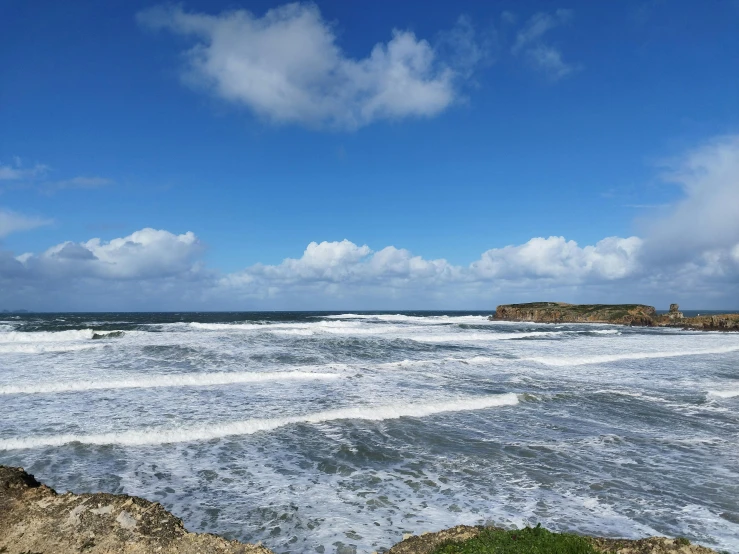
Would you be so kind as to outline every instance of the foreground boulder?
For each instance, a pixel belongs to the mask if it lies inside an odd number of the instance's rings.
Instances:
[[[664,537],[653,537],[635,540],[585,537],[552,533],[544,529],[532,529],[508,531],[494,527],[472,526],[460,525],[440,532],[408,537],[391,548],[386,554],[432,554],[466,552],[554,552],[583,552],[586,547],[588,552],[607,554],[717,554],[713,549],[691,544],[685,539],[672,539]],[[526,542],[526,535],[543,535],[539,541],[529,541],[528,545],[515,543]],[[560,539],[569,538],[575,547],[568,548]],[[494,541],[495,535],[512,540]],[[507,541],[512,545],[509,549],[504,546]]]
[[[57,494],[53,489],[41,484],[20,468],[0,466],[0,551],[4,554],[62,554],[84,552],[90,554],[146,554],[150,553],[173,554],[219,553],[236,554],[271,554],[270,550],[261,546],[229,541],[215,535],[190,533],[184,527],[182,521],[164,509],[161,505],[133,496],[98,493],[94,494]]]

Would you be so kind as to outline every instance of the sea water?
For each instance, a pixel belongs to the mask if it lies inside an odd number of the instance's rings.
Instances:
[[[715,548],[739,553],[739,333],[717,333],[596,325],[491,322],[481,313],[281,313],[55,314],[3,315],[0,324],[0,464],[21,466],[59,491],[128,493],[157,501],[183,519],[188,529],[264,544],[277,552],[370,552],[391,546],[406,533],[421,533],[460,524],[532,525],[603,536],[679,535]]]

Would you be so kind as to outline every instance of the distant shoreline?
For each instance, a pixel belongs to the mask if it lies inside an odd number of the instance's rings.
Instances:
[[[638,304],[570,304],[558,302],[534,302],[532,303],[499,305],[493,315],[489,316],[488,320],[545,323],[601,323],[631,326],[676,328],[684,330],[717,331],[739,332],[739,313],[705,313],[700,315],[688,316],[681,312],[677,304],[672,304],[669,310],[659,314],[653,306]]]

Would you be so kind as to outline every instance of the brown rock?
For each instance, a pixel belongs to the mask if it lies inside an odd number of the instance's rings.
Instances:
[[[7,554],[38,553],[141,554],[157,553],[168,554],[222,553],[227,554],[271,554],[270,550],[261,546],[226,540],[215,535],[190,533],[185,528],[181,520],[170,513],[162,506],[137,497],[102,493],[90,494],[57,494],[53,489],[41,484],[21,468],[0,466],[0,552]]]
[[[718,554],[713,550],[702,546],[689,544],[684,541],[662,537],[651,537],[637,540],[619,539],[610,539],[594,537],[588,537],[595,549],[607,554]],[[395,545],[388,550],[387,554],[430,554],[440,545],[448,541],[462,542],[466,540],[477,536],[486,527],[478,526],[474,527],[461,525],[435,533],[428,533],[418,536],[412,536]]]

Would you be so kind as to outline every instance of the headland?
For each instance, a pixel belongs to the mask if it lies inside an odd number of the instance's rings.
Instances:
[[[685,317],[677,304],[671,304],[669,312],[659,315],[654,307],[641,304],[572,304],[557,302],[534,302],[519,304],[499,305],[494,314],[488,318],[492,321],[506,321],[548,323],[602,323],[620,325],[654,327],[670,327],[688,330],[719,331],[739,331],[739,314],[716,314]]]

